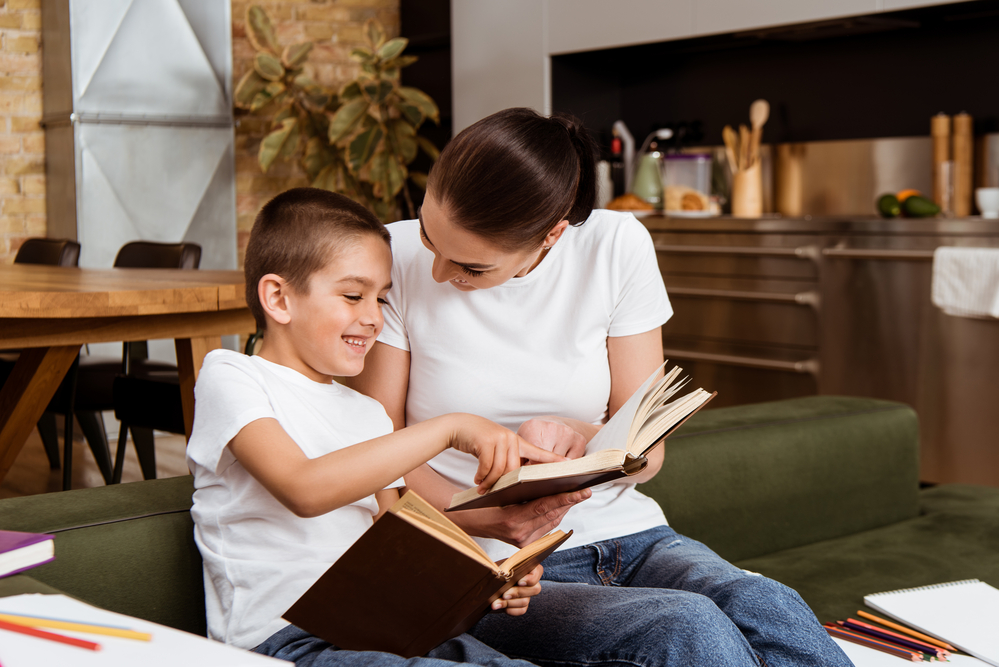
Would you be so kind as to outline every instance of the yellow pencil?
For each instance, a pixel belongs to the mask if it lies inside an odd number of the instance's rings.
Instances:
[[[922,640],[949,651],[957,651],[954,647],[947,643],[921,633],[904,626],[897,624],[864,611],[858,610],[858,615],[904,633]]]
[[[151,634],[122,628],[89,624],[39,617],[0,613],[0,620],[16,623],[23,626],[65,630],[119,637],[143,641],[151,641]]]

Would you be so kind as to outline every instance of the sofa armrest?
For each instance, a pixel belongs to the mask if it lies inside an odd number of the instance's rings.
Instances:
[[[700,411],[665,441],[665,460],[660,474],[638,489],[658,501],[672,527],[680,533],[703,542],[728,560],[739,560],[849,534],[914,517],[918,512],[919,469],[918,424],[914,411],[904,404],[864,398],[820,396]]]
[[[190,515],[193,489],[193,478],[187,476],[0,500],[0,529],[55,534],[55,560],[30,570],[27,575],[33,580],[100,607],[203,635],[206,631],[202,562],[193,537],[193,522]]]

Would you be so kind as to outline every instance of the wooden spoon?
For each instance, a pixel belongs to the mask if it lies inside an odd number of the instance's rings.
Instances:
[[[731,171],[734,173],[739,170],[739,165],[737,157],[738,145],[738,139],[735,131],[729,124],[723,127],[723,139],[727,157]]]
[[[750,152],[750,164],[755,163],[759,158],[759,151],[762,135],[762,128],[767,121],[769,116],[770,108],[769,103],[763,99],[757,99],[751,104],[750,111],[750,118],[752,129],[752,134]]]
[[[738,153],[740,169],[745,170],[752,166],[750,160],[750,154],[751,134],[749,128],[744,124],[740,124],[739,129],[739,153]]]

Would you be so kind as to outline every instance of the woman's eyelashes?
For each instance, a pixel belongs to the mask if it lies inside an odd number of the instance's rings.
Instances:
[[[458,265],[464,273],[471,277],[478,277],[483,275],[485,271],[474,270],[464,266]]]

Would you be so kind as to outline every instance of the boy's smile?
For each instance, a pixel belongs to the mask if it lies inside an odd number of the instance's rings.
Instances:
[[[307,294],[284,285],[284,296],[288,321],[268,330],[261,356],[269,360],[293,368],[316,382],[329,383],[336,377],[350,377],[362,372],[365,357],[383,327],[381,304],[391,284],[391,251],[383,239],[371,234],[365,234],[347,243],[325,267],[311,276]],[[267,345],[267,337],[271,338],[272,345]]]

